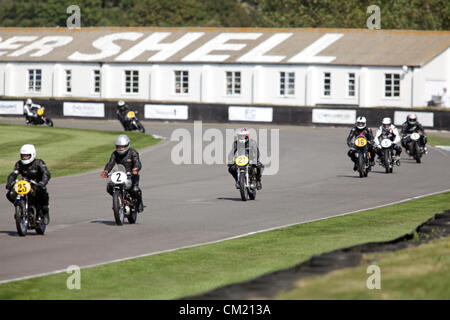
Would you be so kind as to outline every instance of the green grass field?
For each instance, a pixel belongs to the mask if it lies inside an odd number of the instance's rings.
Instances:
[[[37,158],[43,159],[46,163],[53,178],[54,177],[79,173],[99,168],[102,169],[109,159],[111,153],[114,149],[115,138],[122,132],[114,131],[86,130],[49,127],[40,127],[17,125],[8,125],[0,124],[0,144],[2,147],[0,155],[0,183],[6,183],[7,176],[13,169],[14,165],[20,158],[19,152],[20,148],[23,144],[34,144],[37,151]],[[155,139],[151,136],[136,132],[126,132],[131,140],[131,148],[140,149],[157,143],[160,139]]]
[[[431,136],[427,136],[428,142],[428,144],[435,145],[433,146],[440,145],[450,145],[450,138],[446,137],[437,136],[429,135]]]
[[[339,270],[323,276],[306,278],[295,283],[296,288],[287,292],[280,293],[275,299],[331,299],[335,300],[342,299],[352,300],[361,299],[367,300],[378,299],[396,299],[407,300],[412,299],[417,300],[421,299],[450,300],[450,237],[445,237],[416,247],[388,253],[378,253],[363,256],[363,262],[361,266]],[[380,269],[380,289],[368,289],[366,283],[372,273],[366,273],[369,265],[377,265]]]
[[[202,293],[221,286],[251,279],[267,273],[293,266],[315,255],[344,247],[367,242],[390,240],[409,232],[436,213],[449,209],[450,192],[390,206],[361,212],[339,217],[308,223],[213,244],[189,248],[85,269],[81,269],[81,290],[67,290],[66,283],[69,275],[64,273],[8,283],[0,285],[0,299],[174,299]],[[415,290],[424,290],[436,297],[445,298],[439,286],[418,288]],[[410,287],[399,286],[394,296],[406,296]],[[417,282],[418,287],[426,282],[426,273],[423,282]],[[409,264],[418,263],[411,258]]]

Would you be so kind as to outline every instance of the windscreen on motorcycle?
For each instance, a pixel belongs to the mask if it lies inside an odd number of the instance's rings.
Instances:
[[[126,172],[126,168],[121,164],[115,164],[112,170],[111,169],[111,173],[113,173],[119,171]]]
[[[249,163],[252,164],[256,164],[257,162],[257,154],[256,148],[247,147],[246,149],[245,143],[240,143],[238,140],[237,142],[237,150],[235,156],[235,157],[244,156],[248,157],[249,159]]]

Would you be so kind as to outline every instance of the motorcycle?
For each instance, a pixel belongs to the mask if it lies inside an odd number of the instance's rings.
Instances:
[[[381,165],[385,168],[386,173],[392,173],[394,165],[400,166],[399,165],[399,161],[394,161],[393,154],[393,144],[392,140],[386,137],[382,137],[380,145],[381,145],[381,152],[382,156],[379,160]]]
[[[421,135],[423,135],[419,130],[419,133],[415,132],[407,135],[405,136],[406,142],[406,147],[407,145],[406,151],[409,155],[415,159],[417,163],[421,163],[421,158],[422,156],[425,152],[424,148],[421,144]]]
[[[123,225],[125,217],[130,224],[134,224],[137,219],[137,215],[138,203],[137,199],[133,199],[129,192],[132,185],[131,177],[131,173],[128,172],[126,173],[122,165],[118,170],[109,174],[111,182],[114,184],[113,199],[113,209],[115,221],[117,225]]]
[[[132,131],[136,130],[142,133],[145,133],[145,129],[142,125],[137,117],[137,111],[128,111],[125,117],[125,121],[127,126],[127,131]]]
[[[235,158],[235,164],[238,166],[237,175],[240,187],[240,193],[242,201],[255,200],[256,196],[256,172],[257,168],[251,166],[249,162],[249,158],[247,152],[243,152],[243,154],[239,154],[239,151],[238,154]]]
[[[16,180],[14,187],[17,196],[14,204],[15,208],[15,219],[17,231],[20,236],[26,236],[28,229],[35,229],[36,233],[41,235],[45,234],[46,226],[40,214],[40,209],[38,212],[37,199],[35,196],[35,189],[36,181],[24,179],[22,180]]]
[[[45,109],[44,107],[41,107],[36,110],[35,116],[31,117],[30,116],[30,120],[29,124],[38,125],[43,125],[43,124],[47,126],[53,127],[53,121],[49,118],[46,116]]]
[[[358,160],[357,161],[357,166],[360,178],[367,177],[368,173],[371,169],[371,165],[370,162],[371,156],[369,151],[368,150],[368,144],[367,140],[364,136],[360,136],[355,139],[354,143],[355,147],[356,150],[355,155]]]

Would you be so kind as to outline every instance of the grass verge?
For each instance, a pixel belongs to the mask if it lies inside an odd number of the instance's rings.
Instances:
[[[443,145],[450,146],[450,138],[446,137],[437,136],[429,135],[431,136],[427,136],[428,143],[435,146],[438,145]]]
[[[266,273],[293,266],[315,255],[340,248],[371,241],[387,241],[409,232],[436,213],[449,209],[450,192],[386,207],[356,213],[340,217],[308,223],[213,244],[184,249],[81,270],[81,290],[67,290],[66,283],[69,275],[65,273],[2,284],[0,286],[0,299],[173,299],[202,293],[227,284],[249,280]]]
[[[34,144],[37,151],[37,158],[43,159],[46,163],[52,176],[55,177],[89,171],[98,168],[102,168],[107,162],[114,148],[115,140],[120,133],[116,131],[108,131],[42,127],[0,124],[0,144],[2,148],[0,155],[0,183],[6,183],[7,176],[13,169],[14,165],[20,158],[19,153],[20,147],[24,144]],[[131,147],[139,149],[156,144],[159,140],[151,136],[136,132],[126,132],[131,140]]]
[[[362,299],[366,300],[371,299],[412,299],[416,300],[421,299],[450,299],[450,279],[449,275],[450,265],[450,238],[446,237],[415,247],[388,253],[378,253],[363,256],[363,265],[356,267],[335,271],[324,276],[307,278],[296,282],[296,288],[290,291],[279,294],[275,299],[331,299],[335,300],[342,299],[351,300]],[[371,264],[380,267],[380,289],[368,289],[366,283],[373,272],[367,273],[367,269]]]

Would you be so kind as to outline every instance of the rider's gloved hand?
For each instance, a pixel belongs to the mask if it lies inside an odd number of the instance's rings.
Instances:
[[[42,182],[38,182],[36,185],[36,189],[41,190],[45,189],[45,184]]]
[[[108,171],[104,170],[101,174],[100,176],[103,178],[107,178]]]
[[[138,175],[138,170],[137,172],[138,169],[137,168],[133,168],[132,170],[132,174],[134,175]]]

